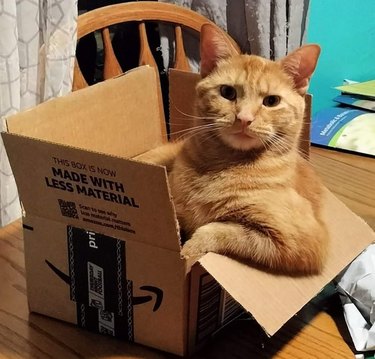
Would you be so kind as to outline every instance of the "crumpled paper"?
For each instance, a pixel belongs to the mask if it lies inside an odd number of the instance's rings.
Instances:
[[[340,295],[343,306],[345,320],[354,344],[357,351],[364,351],[375,350],[375,244],[372,244],[359,256],[355,259],[341,275],[337,279],[337,289]]]

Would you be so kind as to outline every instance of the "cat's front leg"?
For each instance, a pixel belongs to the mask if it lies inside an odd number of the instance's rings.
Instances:
[[[200,227],[196,230],[188,241],[183,246],[181,253],[184,258],[198,258],[209,252],[213,252],[221,254],[225,254],[231,251],[231,246],[238,246],[238,242],[246,242],[246,234],[244,228],[238,224],[230,222],[211,222]]]
[[[233,222],[229,221],[225,222],[212,222],[202,226],[197,229],[183,247],[181,253],[184,258],[198,258],[209,252],[232,256],[245,259],[274,271],[303,274],[315,274],[321,271],[325,255],[325,246],[322,245],[322,241],[324,242],[326,234],[324,228],[320,228],[317,223],[318,228],[310,228],[311,232],[310,236],[306,231],[302,233],[296,232],[295,226],[289,226],[289,231],[272,230],[270,226],[263,231]]]

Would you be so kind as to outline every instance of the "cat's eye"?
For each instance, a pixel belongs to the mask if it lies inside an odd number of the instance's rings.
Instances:
[[[280,96],[274,95],[270,95],[265,97],[264,97],[263,101],[263,105],[267,107],[273,107],[277,106],[280,102],[281,100]]]
[[[236,100],[237,96],[237,94],[236,90],[233,86],[227,85],[222,85],[220,88],[220,92],[221,96],[231,101],[232,101]]]

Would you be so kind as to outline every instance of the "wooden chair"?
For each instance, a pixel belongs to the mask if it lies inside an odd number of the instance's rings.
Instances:
[[[100,30],[102,35],[104,51],[104,68],[103,76],[104,80],[114,77],[123,73],[120,65],[115,56],[110,37],[109,26],[126,22],[138,22],[140,46],[139,65],[143,65],[147,64],[156,68],[157,66],[148,42],[145,25],[145,21],[150,21],[170,24],[174,26],[175,38],[175,48],[176,46],[174,68],[187,71],[191,70],[185,53],[182,34],[182,29],[188,29],[194,31],[198,37],[201,27],[204,23],[213,23],[205,17],[193,11],[183,7],[171,4],[151,1],[143,1],[111,5],[93,10],[83,14],[78,17],[78,25],[77,36],[78,40],[92,32]],[[73,85],[73,90],[77,90],[88,86],[88,85],[81,72],[78,62],[75,62]],[[237,44],[223,30],[223,32],[237,48]]]
[[[152,1],[140,1],[111,5],[103,7],[84,13],[78,17],[78,25],[77,36],[78,40],[87,35],[99,30],[101,34],[103,42],[104,59],[103,72],[103,80],[109,79],[124,73],[115,55],[111,40],[109,28],[111,26],[128,22],[136,22],[138,26],[140,48],[139,59],[139,65],[149,65],[158,70],[158,67],[150,47],[146,31],[146,22],[162,23],[174,26],[175,44],[175,51],[173,68],[187,71],[191,70],[185,51],[183,41],[182,31],[187,30],[199,37],[199,33],[203,24],[210,23],[217,26],[205,17],[189,9],[179,6],[171,4]],[[75,62],[73,82],[73,91],[87,87],[88,83],[82,74],[80,67],[76,58]],[[159,98],[161,118],[164,118],[163,100],[160,94]],[[224,30],[223,32],[238,49],[237,45]],[[158,76],[159,87],[160,85],[160,80]]]

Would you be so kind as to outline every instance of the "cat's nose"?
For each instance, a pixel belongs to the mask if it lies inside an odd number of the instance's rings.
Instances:
[[[241,112],[237,115],[237,119],[241,122],[242,127],[244,128],[248,126],[254,121],[254,117],[250,114],[246,113],[241,113]]]

